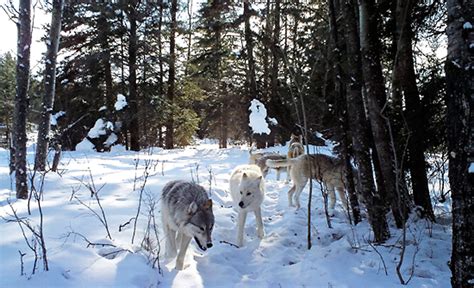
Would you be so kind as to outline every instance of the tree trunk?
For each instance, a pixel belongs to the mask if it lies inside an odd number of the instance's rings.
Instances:
[[[472,169],[474,158],[474,79],[472,75],[474,64],[474,51],[472,47],[474,43],[474,31],[472,27],[474,23],[474,2],[465,0],[447,0],[448,16],[447,29],[448,43],[448,52],[445,66],[447,86],[447,132],[449,163],[449,177],[452,199],[453,232],[451,266],[452,276],[451,281],[452,287],[472,287],[474,271],[474,217],[474,176]]]
[[[159,9],[158,34],[158,46],[159,68],[159,76],[158,80],[159,86],[159,93],[160,97],[164,98],[165,97],[164,88],[164,73],[163,58],[162,51],[163,53],[162,33],[163,19],[163,15],[164,5],[163,0],[160,0],[159,5]],[[163,130],[163,122],[160,121],[158,130],[158,146],[160,147],[164,147]]]
[[[374,141],[380,164],[385,189],[397,227],[401,228],[405,220],[405,216],[407,209],[399,192],[403,180],[400,171],[394,170],[393,164],[396,160],[390,137],[389,127],[384,115],[384,106],[386,99],[385,89],[380,58],[380,50],[378,41],[376,12],[375,5],[373,0],[359,0],[360,40],[362,56],[362,71],[367,93],[367,108]]]
[[[166,129],[166,137],[165,142],[166,149],[172,149],[174,146],[174,118],[174,112],[173,105],[175,89],[175,64],[176,60],[175,49],[175,40],[177,29],[177,23],[176,16],[178,8],[177,0],[171,0],[171,19],[170,26],[171,24],[170,39],[170,55],[169,66],[168,89],[167,94],[168,100],[171,110],[167,120]]]
[[[38,130],[37,143],[35,158],[35,170],[44,171],[45,169],[48,151],[51,114],[53,110],[55,94],[56,72],[56,60],[59,46],[60,38],[61,25],[63,5],[63,0],[53,0],[52,7],[52,17],[48,40],[47,41],[47,48],[45,70],[45,92],[43,96],[42,107],[42,111],[40,123]]]
[[[384,202],[384,197],[375,188],[370,152],[370,145],[369,124],[365,114],[362,91],[362,79],[361,62],[359,41],[355,11],[356,5],[353,0],[345,0],[343,4],[343,9],[344,29],[346,41],[347,61],[347,73],[346,78],[349,83],[347,88],[348,92],[346,101],[349,126],[351,132],[353,148],[355,159],[359,169],[359,191],[365,199],[369,218],[376,242],[382,242],[389,238],[390,235],[385,215]]]
[[[406,111],[406,121],[410,132],[408,140],[408,166],[410,171],[415,205],[422,207],[426,216],[430,219],[434,221],[434,215],[429,192],[426,168],[427,167],[424,152],[424,139],[423,130],[420,124],[423,122],[423,117],[419,93],[417,87],[413,59],[411,21],[413,6],[413,1],[403,0],[398,0],[396,11],[397,50],[394,65],[393,78],[395,79],[393,89],[398,95],[402,90],[405,99]]]
[[[110,27],[109,23],[107,21],[107,15],[106,13],[108,8],[107,5],[102,5],[101,15],[99,16],[98,23],[100,41],[103,52],[103,57],[101,60],[103,64],[104,69],[105,87],[105,97],[104,102],[109,112],[113,112],[115,110],[114,106],[115,100],[113,93],[113,83],[111,67],[111,56],[109,43]]]
[[[127,14],[129,19],[130,29],[128,53],[129,79],[129,98],[130,114],[131,116],[129,128],[130,134],[130,149],[134,151],[140,151],[140,130],[138,118],[138,102],[137,79],[136,71],[137,67],[137,22],[136,5],[132,4],[131,3],[127,10]]]
[[[17,55],[16,78],[16,92],[14,113],[13,138],[13,146],[15,150],[15,168],[16,190],[16,197],[19,199],[28,199],[26,155],[27,151],[26,147],[27,139],[26,131],[27,111],[29,103],[28,91],[29,87],[30,65],[30,49],[32,36],[31,17],[31,0],[20,0],[19,5],[18,34]]]
[[[257,90],[255,61],[253,52],[254,46],[254,42],[251,28],[250,23],[250,19],[252,12],[250,5],[249,0],[244,0],[244,9],[243,14],[245,25],[245,40],[247,61],[246,78],[247,92],[246,107],[248,108],[252,99],[259,99],[258,91]],[[254,137],[257,143],[257,147],[261,148],[265,146],[265,141],[264,137]],[[248,136],[253,133],[248,125],[247,130]],[[247,120],[250,114],[250,112],[247,108]]]

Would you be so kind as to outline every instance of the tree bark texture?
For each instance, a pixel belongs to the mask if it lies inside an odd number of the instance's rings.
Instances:
[[[427,167],[424,152],[424,138],[423,127],[419,124],[423,122],[423,116],[419,93],[417,85],[413,59],[412,40],[413,33],[411,29],[412,16],[414,3],[409,0],[397,0],[396,17],[397,52],[395,58],[393,72],[394,84],[392,88],[397,93],[403,92],[406,107],[405,116],[407,126],[409,132],[408,141],[408,165],[411,177],[413,192],[413,197],[415,205],[422,207],[427,218],[434,220],[434,214],[429,193],[428,182],[426,167]],[[400,154],[405,151],[399,151]]]
[[[167,95],[169,106],[173,107],[174,97],[175,91],[175,64],[176,60],[175,45],[175,40],[177,29],[177,21],[176,16],[178,8],[177,0],[171,0],[171,16],[170,29],[171,27],[170,36],[170,42],[169,46],[170,52],[169,67],[168,88]],[[174,146],[174,112],[175,112],[173,108],[171,110],[167,120],[166,127],[166,132],[165,145],[166,149],[172,149]]]
[[[452,200],[453,232],[451,266],[452,275],[451,282],[453,287],[472,287],[474,275],[474,186],[474,173],[469,173],[469,167],[474,161],[474,73],[474,32],[473,28],[474,22],[474,2],[466,0],[447,0],[448,14],[447,31],[448,41],[448,52],[445,66],[447,85],[447,120],[449,164],[449,178]]]
[[[346,78],[348,83],[346,107],[348,116],[349,128],[351,132],[354,155],[359,171],[359,191],[365,200],[370,223],[373,230],[376,242],[382,242],[388,239],[390,235],[385,215],[384,198],[380,191],[376,191],[373,175],[372,159],[370,153],[370,145],[369,124],[365,112],[362,90],[362,69],[359,40],[356,17],[355,13],[356,9],[356,4],[354,0],[344,0],[342,5],[344,24],[344,31],[346,40],[347,66]]]
[[[134,151],[140,151],[140,130],[138,118],[138,101],[137,80],[137,76],[136,72],[137,68],[137,21],[136,1],[132,1],[133,4],[128,4],[127,14],[129,19],[130,28],[129,33],[128,60],[129,72],[129,96],[130,116],[131,116],[129,128],[130,136],[130,149]]]
[[[15,150],[15,169],[16,191],[16,197],[19,199],[28,199],[26,152],[26,144],[27,140],[26,129],[26,125],[29,101],[28,91],[29,87],[30,65],[30,49],[32,36],[31,17],[31,0],[19,0],[19,7],[18,32],[17,55],[16,78],[16,90],[14,114],[13,133],[13,147]]]
[[[374,0],[359,0],[360,40],[362,56],[362,68],[364,83],[366,88],[369,119],[381,170],[386,193],[397,227],[401,228],[405,220],[406,208],[399,192],[399,187],[405,186],[399,184],[404,180],[400,177],[401,173],[394,170],[394,164],[396,160],[394,153],[394,148],[390,140],[389,127],[384,115],[384,105],[386,101],[386,96],[381,64],[380,59],[380,46],[378,42],[376,12]]]
[[[48,40],[47,41],[47,46],[45,70],[45,91],[42,102],[42,112],[38,131],[37,144],[35,158],[35,170],[43,171],[45,170],[47,155],[48,154],[51,114],[53,110],[55,94],[56,72],[56,60],[59,46],[63,5],[64,4],[63,0],[53,0],[52,7],[52,17]]]

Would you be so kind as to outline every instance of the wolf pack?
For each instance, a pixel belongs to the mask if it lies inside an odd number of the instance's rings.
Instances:
[[[287,155],[265,152],[255,152],[254,146],[250,149],[249,164],[237,166],[230,175],[229,185],[230,195],[238,215],[236,246],[240,247],[244,246],[244,229],[248,212],[253,212],[256,220],[256,234],[261,240],[265,235],[262,217],[262,206],[265,196],[265,178],[271,169],[275,169],[279,181],[281,172],[286,170],[287,174],[286,184],[291,180],[292,185],[288,192],[288,199],[289,205],[300,209],[300,196],[309,179],[319,180],[326,188],[329,201],[328,210],[333,213],[336,201],[336,192],[346,211],[348,207],[345,191],[344,162],[338,158],[322,154],[305,154],[302,137],[291,134]],[[165,257],[169,259],[176,257],[176,270],[184,269],[184,257],[191,240],[194,239],[200,250],[205,251],[213,246],[212,239],[212,232],[214,224],[214,216],[212,206],[212,202],[204,188],[195,183],[181,180],[177,180],[167,183],[163,188],[161,198],[161,210],[163,230],[165,235]]]

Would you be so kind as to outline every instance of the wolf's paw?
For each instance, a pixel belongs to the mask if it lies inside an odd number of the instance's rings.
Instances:
[[[263,239],[264,238],[264,234],[265,234],[263,230],[258,230],[257,233],[257,235],[259,239]]]

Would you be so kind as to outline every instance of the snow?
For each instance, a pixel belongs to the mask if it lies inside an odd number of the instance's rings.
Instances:
[[[0,225],[0,287],[114,287],[401,287],[395,269],[399,259],[401,232],[394,228],[393,219],[389,223],[392,236],[384,246],[376,246],[377,252],[367,241],[373,238],[364,212],[364,220],[355,227],[349,224],[339,200],[332,222],[333,229],[327,228],[319,184],[313,185],[312,233],[313,247],[309,251],[306,246],[307,208],[304,204],[298,211],[288,205],[286,193],[291,186],[277,179],[273,170],[266,178],[266,197],[262,206],[265,236],[261,241],[256,235],[254,215],[248,215],[245,230],[245,247],[237,248],[228,244],[236,241],[236,215],[228,190],[229,175],[234,167],[248,162],[248,147],[237,146],[219,150],[216,141],[202,141],[191,147],[171,150],[156,149],[139,152],[126,151],[122,145],[113,146],[110,153],[93,153],[93,146],[86,138],[74,152],[64,152],[59,167],[61,174],[50,172],[45,176],[43,209],[46,241],[50,271],[42,271],[42,262],[34,275],[30,276],[34,258],[25,243],[17,224],[3,221]],[[168,181],[176,179],[197,180],[211,195],[216,223],[212,234],[214,246],[206,252],[200,252],[193,239],[185,256],[185,270],[174,271],[174,260],[159,258],[163,274],[152,268],[140,244],[146,228],[145,201],[138,219],[135,242],[131,245],[132,225],[128,225],[120,233],[117,227],[135,217],[146,160],[157,161],[158,165],[149,169],[150,175],[146,183],[145,192],[158,199],[162,188]],[[436,203],[437,223],[429,224],[412,216],[408,223],[408,243],[402,273],[407,280],[413,267],[414,276],[406,287],[450,287],[450,271],[447,264],[450,259],[451,236],[449,204],[447,200],[444,204]],[[37,206],[32,202],[32,215],[28,215],[26,201],[16,200],[8,170],[8,151],[0,148],[0,216],[10,218],[9,200],[20,217],[26,217],[35,225],[39,223]],[[86,188],[79,182],[89,182],[89,170],[97,189],[101,188],[98,195],[105,212],[113,240],[108,240],[103,226],[90,211],[70,195],[75,190],[75,196],[96,211],[99,207]],[[112,252],[112,247],[89,246],[80,236],[65,237],[70,230],[82,234],[91,242],[113,244],[124,251],[108,257],[100,256]],[[156,214],[162,256],[164,252],[164,237],[158,208]],[[20,276],[20,259],[18,251],[26,254],[23,259],[26,276]],[[312,147],[309,151],[328,154],[332,153],[328,147]],[[286,154],[287,147],[276,146],[266,150]],[[34,151],[32,145],[28,150],[28,163],[34,163]],[[307,186],[302,195],[302,203],[307,203],[309,190]],[[415,266],[410,265],[414,256]],[[383,265],[387,266],[387,276]]]
[[[473,28],[472,24],[469,22],[465,22],[463,25],[463,29],[467,29],[465,30],[472,29]]]
[[[117,135],[115,133],[111,133],[104,143],[104,145],[108,146],[112,146],[118,139]]]
[[[468,173],[474,173],[474,162],[471,162],[469,166]]]
[[[125,96],[121,94],[118,94],[117,97],[117,101],[116,101],[114,106],[116,111],[120,111],[121,110],[128,105]]]
[[[51,116],[50,121],[50,125],[55,126],[57,125],[57,121],[58,119],[66,114],[64,111],[60,111],[52,115]]]
[[[250,105],[249,109],[251,112],[249,116],[249,125],[252,129],[253,133],[258,134],[270,134],[270,129],[268,128],[268,124],[266,120],[267,115],[267,111],[263,103],[256,99],[251,100],[251,107]]]
[[[85,152],[90,151],[94,151],[94,144],[93,144],[86,138],[84,138],[81,142],[76,145],[76,148],[75,146],[76,151],[81,151]]]
[[[99,118],[95,123],[94,127],[92,127],[88,133],[88,137],[93,138],[97,138],[101,136],[107,134],[106,129],[110,129],[110,125],[111,125],[113,130],[113,124],[109,121],[105,122],[103,119]]]
[[[105,106],[101,106],[98,111],[101,112],[107,110],[107,107]]]

